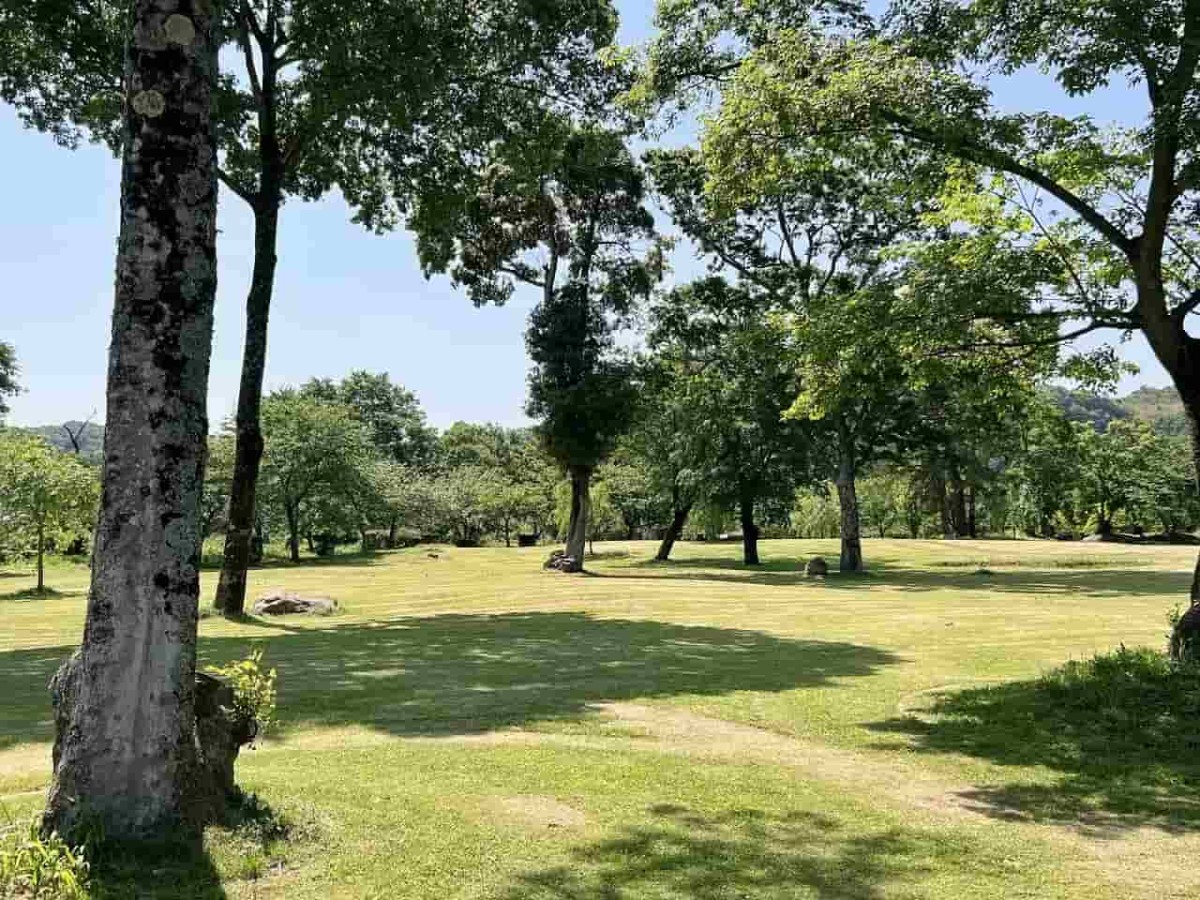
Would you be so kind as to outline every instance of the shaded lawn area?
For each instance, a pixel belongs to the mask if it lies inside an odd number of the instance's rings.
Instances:
[[[1200,666],[1173,667],[1159,652],[1121,650],[1089,661],[1071,663],[1040,678],[943,694],[922,714],[899,717],[875,726],[878,730],[911,735],[918,750],[929,753],[956,753],[983,758],[1004,766],[1046,768],[1053,773],[1052,783],[1029,783],[1027,779],[975,789],[969,797],[997,817],[1082,825],[1102,830],[1151,825],[1176,831],[1200,827]]]
[[[755,631],[600,618],[581,612],[445,615],[311,629],[292,629],[288,624],[255,620],[269,641],[268,663],[282,671],[279,690],[279,723],[284,732],[308,725],[363,725],[401,736],[477,733],[537,721],[578,718],[588,713],[590,704],[614,700],[833,686],[838,679],[867,676],[899,659],[887,651],[849,643],[781,638]],[[10,686],[13,700],[0,706],[0,748],[22,741],[52,739],[45,685],[71,648],[0,653],[0,683]],[[224,664],[248,653],[253,637],[206,637],[201,643],[202,665]]]
[[[991,890],[1001,893],[1028,890],[1037,882],[1037,873],[1016,874],[1001,849],[964,835],[953,837],[935,831],[897,825],[868,828],[848,823],[843,815],[798,809],[779,812],[743,807],[704,813],[678,804],[657,804],[648,809],[645,822],[574,851],[568,864],[521,875],[504,900],[608,900],[612,898],[652,897],[664,900],[726,900],[730,898],[830,898],[856,900],[909,895],[938,872],[971,869],[975,886],[964,891]]]

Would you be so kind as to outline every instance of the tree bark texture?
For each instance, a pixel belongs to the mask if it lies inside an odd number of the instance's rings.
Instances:
[[[571,489],[571,510],[565,549],[566,556],[575,561],[564,571],[582,571],[587,537],[588,522],[590,514],[590,482],[592,471],[589,466],[572,466],[569,470]]]
[[[107,840],[161,838],[175,828],[196,826],[193,803],[196,760],[194,694],[199,585],[200,507],[207,430],[206,403],[216,283],[216,161],[212,106],[218,68],[214,13],[210,0],[137,0],[132,4],[126,61],[121,216],[108,379],[103,489],[82,647],[57,675],[55,770],[43,826],[72,840],[86,827],[100,825]]]

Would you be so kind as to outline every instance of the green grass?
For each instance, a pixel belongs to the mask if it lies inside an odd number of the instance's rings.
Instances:
[[[95,896],[477,898],[559,900],[786,898],[1190,897],[1200,895],[1200,875],[1180,862],[1200,848],[1199,685],[1151,655],[1131,653],[1084,662],[1124,645],[1162,647],[1168,611],[1186,594],[1195,550],[1028,542],[868,541],[868,574],[813,580],[802,576],[802,561],[816,552],[836,559],[835,542],[764,541],[764,565],[748,571],[733,544],[681,544],[673,563],[653,564],[650,543],[604,545],[585,576],[543,573],[544,550],[424,548],[256,570],[251,593],[275,586],[337,597],[342,610],[332,618],[202,620],[200,652],[205,664],[225,664],[260,643],[279,672],[278,727],[272,738],[239,760],[239,780],[295,826],[289,841],[263,840],[244,827],[210,829],[202,857],[176,864],[171,877],[136,876],[137,867],[97,869]],[[42,803],[52,732],[45,683],[80,638],[87,569],[60,563],[47,572],[54,595],[33,598],[27,574],[0,573],[0,819],[25,820]],[[205,597],[211,596],[216,572],[204,572]]]

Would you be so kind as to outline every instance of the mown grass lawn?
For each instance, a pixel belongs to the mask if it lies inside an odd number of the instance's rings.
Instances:
[[[1169,610],[1186,595],[1193,550],[1028,542],[868,541],[869,574],[813,581],[799,571],[814,552],[836,559],[835,542],[772,541],[763,543],[764,566],[747,571],[735,545],[683,544],[670,564],[653,564],[651,543],[603,544],[585,576],[543,573],[544,550],[421,548],[253,572],[252,592],[276,586],[337,597],[343,609],[336,617],[230,623],[212,616],[201,622],[201,656],[211,665],[242,656],[258,642],[279,672],[279,728],[239,762],[239,781],[295,824],[292,841],[263,847],[241,833],[210,832],[206,857],[96,881],[97,896],[355,898],[655,898],[1159,898],[1200,896],[1200,874],[1190,862],[1200,848],[1200,736],[1190,692],[1164,699],[1147,678],[1122,668],[1072,680],[1037,680],[1055,666],[1125,645],[1162,647]],[[45,682],[79,639],[87,572],[60,566],[47,579],[58,595],[33,599],[25,574],[0,574],[0,820],[24,821],[39,807],[48,777],[51,725]]]

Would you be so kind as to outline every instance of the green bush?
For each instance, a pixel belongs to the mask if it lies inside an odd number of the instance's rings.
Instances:
[[[260,647],[252,650],[247,658],[222,667],[210,667],[211,673],[227,681],[233,690],[236,710],[239,715],[256,723],[255,737],[261,737],[275,721],[277,669],[268,669],[263,663],[264,650]]]

